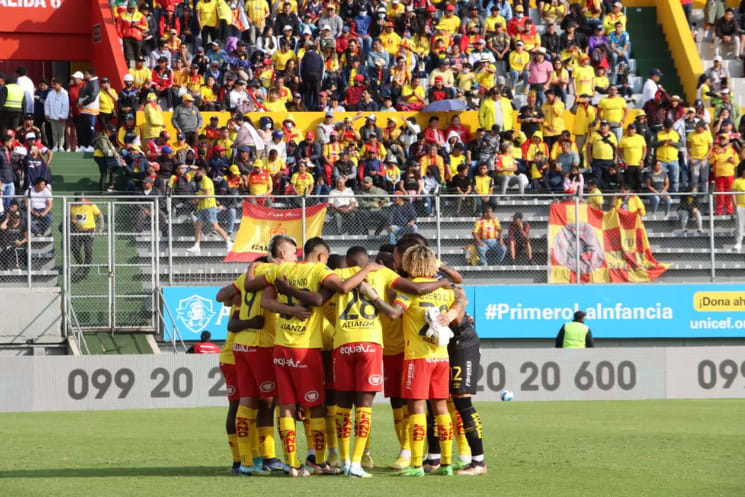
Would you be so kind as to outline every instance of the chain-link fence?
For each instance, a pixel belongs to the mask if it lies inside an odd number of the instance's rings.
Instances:
[[[613,277],[609,281],[706,282],[735,282],[745,267],[741,247],[745,223],[745,207],[738,207],[732,193],[670,194],[594,194],[585,192],[583,196],[517,195],[464,196],[447,194],[429,195],[366,194],[364,189],[358,193],[334,191],[322,196],[216,197],[213,205],[198,197],[53,197],[49,218],[43,219],[25,206],[23,198],[6,211],[0,228],[0,281],[3,286],[62,286],[82,328],[127,329],[156,327],[159,290],[164,286],[223,285],[245,270],[246,261],[265,251],[268,240],[275,233],[292,233],[301,245],[309,236],[322,235],[334,253],[343,254],[350,246],[361,245],[374,255],[386,244],[395,243],[404,233],[416,231],[425,237],[443,262],[459,270],[469,284],[525,284],[564,281],[556,275],[566,270],[568,283],[605,281],[591,274],[604,262],[611,271],[622,267],[639,271]],[[616,227],[601,214],[587,214],[587,205],[607,211],[614,207],[643,211],[643,233],[621,222]],[[244,215],[258,219],[243,235],[238,234]],[[328,205],[323,219],[314,221],[320,203]],[[245,244],[248,236],[251,246],[236,247],[228,258],[232,243]],[[648,278],[639,277],[641,269],[649,269]]]

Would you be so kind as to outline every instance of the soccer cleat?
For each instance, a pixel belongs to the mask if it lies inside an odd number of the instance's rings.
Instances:
[[[241,464],[240,462],[234,462],[231,470],[233,474],[240,474],[240,471],[239,471]]]
[[[297,468],[291,467],[288,474],[290,478],[307,477],[311,476],[311,473],[303,466],[301,466]]]
[[[331,466],[336,467],[340,467],[342,463],[339,455],[338,452],[334,452],[336,453],[330,453],[328,454],[327,463]]]
[[[448,476],[453,476],[453,469],[451,465],[441,465],[440,467],[431,471],[432,476],[433,475]]]
[[[454,471],[457,471],[462,469],[468,466],[471,463],[465,463],[457,458],[452,462],[451,466]]]
[[[263,461],[263,457],[254,457],[253,460],[253,465],[251,469],[252,474],[262,476],[270,474],[269,470],[264,468]]]
[[[485,464],[476,464],[472,462],[470,465],[456,472],[457,475],[471,476],[482,475],[487,475],[487,469]]]
[[[237,474],[248,476],[252,475],[253,469],[254,468],[250,466],[246,466],[241,464],[238,469],[238,473]]]
[[[365,471],[359,464],[353,464],[349,469],[347,475],[351,477],[362,478],[371,478],[374,476]]]
[[[408,467],[398,473],[398,476],[409,477],[424,477],[425,473],[422,467]]]
[[[340,470],[342,474],[347,475],[349,475],[349,473],[351,465],[349,462],[345,462],[347,463],[343,463]]]
[[[388,469],[397,470],[403,470],[409,467],[410,465],[410,459],[400,456],[399,456],[396,461],[388,466]]]
[[[329,465],[327,462],[320,465],[319,468],[321,472],[320,474],[329,475],[338,475],[342,473],[340,469],[336,467]]]
[[[441,465],[440,460],[440,459],[433,460],[429,459],[424,461],[423,465],[423,469],[426,473],[430,473],[439,469]]]
[[[270,471],[275,472],[283,471],[283,463],[277,458],[272,458],[264,460],[264,468]]]
[[[368,453],[364,453],[361,460],[361,464],[362,468],[369,469],[374,469],[375,467],[373,458],[371,454],[372,453],[366,452]]]

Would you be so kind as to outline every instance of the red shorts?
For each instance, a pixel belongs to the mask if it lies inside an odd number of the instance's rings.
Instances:
[[[240,399],[240,392],[237,381],[237,372],[235,364],[220,363],[219,366],[223,375],[226,384],[228,401],[235,401]]]
[[[337,347],[333,352],[333,370],[334,386],[336,391],[378,392],[382,391],[383,380],[382,369],[382,347],[378,344],[367,342],[354,342]]]
[[[401,386],[402,394],[402,398],[409,399],[446,399],[450,396],[449,389],[449,359],[447,358],[425,359],[414,359],[404,360],[402,368],[403,373]]]
[[[275,345],[273,353],[274,372],[276,377],[279,394],[279,404],[284,405],[292,405],[299,404],[305,408],[314,407],[323,403],[325,399],[324,368],[321,349],[291,348]]]
[[[273,365],[272,348],[268,347],[252,347],[235,343],[233,350],[234,354],[239,392],[242,397],[250,397],[266,399],[276,396],[277,391]]]
[[[384,379],[384,392],[386,398],[400,398],[401,396],[402,372],[403,370],[404,352],[394,355],[383,355]]]

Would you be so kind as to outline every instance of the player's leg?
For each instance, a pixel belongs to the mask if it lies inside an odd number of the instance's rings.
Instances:
[[[297,455],[295,413],[295,407],[297,396],[293,379],[293,368],[289,367],[290,360],[294,361],[293,350],[285,347],[275,346],[273,350],[274,364],[274,369],[280,403],[279,412],[278,430],[283,449],[285,463],[290,468],[289,475],[293,477],[309,476],[309,472],[301,465]]]
[[[324,372],[322,354],[320,349],[294,349],[298,356],[296,362],[307,365],[307,370],[300,375],[293,375],[293,379],[298,396],[298,401],[305,410],[306,414],[310,413],[309,427],[310,431],[310,438],[307,443],[314,448],[317,465],[314,469],[314,473],[325,474],[339,474],[339,470],[328,465],[326,461],[326,452],[325,391]]]
[[[434,416],[434,422],[441,453],[441,464],[440,468],[432,473],[446,476],[452,476],[453,472],[451,464],[452,462],[452,450],[453,424],[447,406],[447,399],[449,395],[449,362],[438,362],[433,364],[429,389],[430,402]]]
[[[270,471],[281,471],[283,468],[282,462],[276,456],[275,446],[274,427],[275,397],[268,399],[261,399],[259,403],[257,422],[257,427],[259,442],[259,452],[263,460],[263,464],[264,468]]]
[[[461,368],[459,372],[461,381],[457,384],[451,380],[451,390],[454,405],[462,421],[464,431],[471,453],[471,464],[459,471],[458,474],[465,475],[477,475],[486,474],[486,465],[484,460],[483,439],[483,431],[481,421],[478,413],[472,404],[472,395],[476,393],[476,375],[479,369],[480,359],[479,345],[477,344],[463,349],[453,350],[451,354],[451,367],[453,363],[454,357]]]
[[[342,462],[338,450],[338,444],[336,428],[336,422],[337,404],[333,381],[332,358],[333,350],[323,350],[322,353],[324,367],[326,395],[326,409],[325,418],[326,428],[327,454],[328,462],[331,466],[340,467]]]
[[[447,405],[454,429],[454,437],[458,451],[458,459],[453,460],[453,465],[454,469],[460,469],[470,464],[471,458],[471,452],[466,435],[462,419],[454,403],[452,398],[447,400]]]
[[[251,373],[258,397],[256,429],[257,429],[256,447],[254,453],[255,466],[259,466],[266,471],[277,471],[282,469],[282,464],[276,457],[274,443],[274,431],[273,414],[277,390],[273,364],[273,351],[271,347],[256,347],[254,360],[250,364]]]
[[[355,439],[349,475],[366,478],[372,476],[363,470],[362,461],[364,453],[367,449],[372,425],[372,404],[375,394],[382,390],[383,377],[382,348],[376,343],[364,343],[359,352],[355,353],[354,369],[355,397]]]
[[[427,428],[427,433],[426,437],[427,443],[427,452],[423,464],[424,472],[429,473],[435,471],[441,466],[441,453],[437,428],[435,424],[435,414],[432,408],[432,403],[428,401],[427,404],[427,420],[426,424]]]
[[[390,398],[393,415],[395,431],[399,442],[400,448],[399,456],[395,462],[387,467],[390,469],[401,470],[409,466],[410,462],[411,454],[408,424],[408,408],[405,401],[401,397],[401,382],[403,359],[403,353],[400,354],[383,356],[384,370],[384,390],[385,396]]]
[[[220,368],[225,380],[229,405],[226,417],[226,431],[233,462],[232,467],[233,472],[237,472],[240,465],[240,454],[238,448],[238,444],[235,421],[240,397],[239,390],[237,384],[237,376],[235,364],[220,363]]]
[[[426,400],[429,395],[429,387],[431,364],[422,359],[404,360],[402,371],[402,384],[401,388],[402,396],[407,401],[409,416],[408,426],[411,443],[411,462],[409,467],[398,473],[403,476],[410,476],[419,477],[424,476],[423,464],[424,446],[426,435]]]

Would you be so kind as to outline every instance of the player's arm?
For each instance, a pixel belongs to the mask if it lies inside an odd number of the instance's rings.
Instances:
[[[395,280],[391,285],[393,289],[399,292],[420,296],[428,294],[438,289],[443,288],[450,287],[450,281],[447,279],[440,279],[429,282],[421,282],[415,283],[406,278],[400,277]]]
[[[264,318],[262,315],[258,315],[246,320],[239,319],[239,311],[235,311],[231,317],[228,323],[228,331],[233,332],[238,332],[242,331],[246,329],[259,329],[263,328],[264,324]]]
[[[266,289],[270,286],[264,276],[257,277],[251,278],[246,277],[244,284],[244,290],[251,292],[255,292]]]
[[[233,283],[232,283],[221,288],[218,292],[216,298],[217,301],[222,303],[226,306],[229,306],[233,298],[238,292]]]
[[[463,281],[463,276],[458,271],[451,267],[441,263],[439,270],[440,272],[444,273],[447,278],[455,284],[461,284]]]
[[[275,281],[275,289],[278,293],[289,296],[307,306],[318,307],[322,305],[324,300],[322,294],[319,292],[312,292],[308,290],[298,289],[289,284],[288,280],[285,278],[277,278]]]
[[[322,285],[336,293],[344,294],[349,292],[353,289],[358,287],[370,271],[374,271],[382,268],[383,266],[374,263],[370,263],[361,269],[351,277],[342,282],[340,278],[334,273],[330,274],[323,282]]]
[[[453,323],[460,324],[465,316],[465,308],[467,304],[467,299],[464,290],[460,287],[455,287],[454,289],[455,299],[449,310],[445,314],[445,318],[447,321],[446,325]]]
[[[277,300],[277,293],[273,286],[267,286],[263,293],[261,303],[262,308],[278,314],[290,315],[300,320],[305,320],[309,318],[312,312],[303,306],[292,306],[282,303]]]
[[[360,285],[359,290],[367,299],[371,301],[378,310],[384,312],[391,320],[399,319],[403,313],[403,309],[398,305],[389,305],[370,285],[363,281]]]

